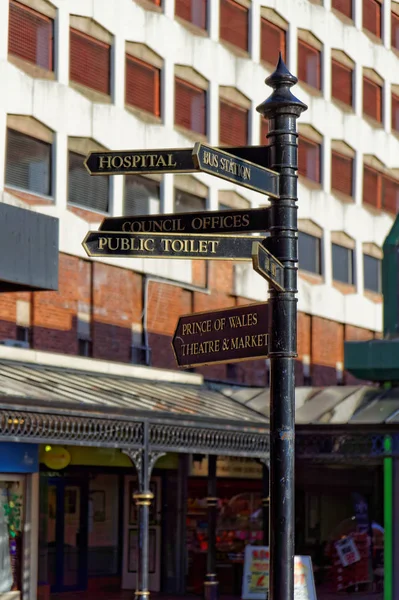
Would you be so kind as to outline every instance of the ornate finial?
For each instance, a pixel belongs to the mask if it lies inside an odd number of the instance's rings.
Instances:
[[[293,111],[299,116],[303,111],[307,110],[307,106],[293,95],[290,88],[298,82],[298,79],[290,72],[285,64],[280,51],[278,62],[275,71],[264,81],[267,85],[273,88],[272,94],[262,103],[257,107],[257,111],[265,117],[269,116],[270,112],[275,112],[278,107],[292,107]]]

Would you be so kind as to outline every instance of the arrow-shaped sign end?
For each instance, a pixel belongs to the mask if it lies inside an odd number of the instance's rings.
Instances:
[[[84,166],[90,175],[92,175],[92,173],[88,165],[88,162],[93,153],[91,151],[86,157],[83,163],[84,165]]]
[[[199,154],[201,150],[202,143],[200,142],[196,142],[193,149],[192,153],[192,157],[195,168],[198,169],[200,168]]]
[[[259,242],[253,242],[252,247],[252,258],[253,268],[258,274],[262,275],[262,273],[259,268],[259,249],[261,245]]]
[[[89,231],[86,235],[83,241],[82,240],[82,245],[87,255],[90,257],[92,256],[87,243],[88,243],[89,237],[91,236],[92,232]]]

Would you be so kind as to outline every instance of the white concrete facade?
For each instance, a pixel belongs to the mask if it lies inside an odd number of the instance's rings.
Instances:
[[[260,119],[254,108],[271,93],[263,82],[270,73],[260,61],[259,43],[261,6],[273,8],[288,22],[287,45],[287,65],[293,73],[297,72],[297,29],[310,30],[322,43],[322,92],[312,92],[300,84],[295,87],[295,94],[309,106],[299,122],[311,125],[323,136],[322,157],[322,185],[318,190],[307,185],[304,179],[299,184],[299,218],[311,220],[323,230],[323,283],[313,285],[300,278],[298,310],[376,331],[382,330],[381,304],[373,302],[364,295],[362,244],[368,242],[381,246],[392,223],[392,217],[382,212],[378,214],[362,206],[363,155],[374,155],[390,169],[399,168],[399,140],[391,131],[391,85],[399,85],[399,57],[390,47],[390,0],[383,1],[383,41],[373,41],[362,29],[362,0],[354,0],[355,21],[351,24],[331,10],[331,0],[324,0],[324,4],[305,0],[252,0],[250,11],[250,52],[248,58],[237,55],[219,41],[219,0],[209,0],[209,36],[196,35],[174,18],[174,0],[163,0],[162,11],[155,11],[132,0],[51,0],[57,11],[55,27],[55,81],[33,78],[7,60],[8,1],[4,0],[0,5],[0,193],[3,201],[21,205],[15,195],[4,192],[5,139],[7,114],[30,115],[54,131],[54,203],[32,208],[60,218],[60,251],[86,258],[81,243],[88,230],[96,228],[67,209],[67,163],[68,137],[90,138],[111,150],[149,148],[192,147],[193,141],[174,128],[174,65],[190,66],[209,81],[208,106],[208,141],[215,146],[218,142],[219,128],[218,105],[218,86],[234,87],[251,100],[249,144],[260,144]],[[69,34],[70,14],[92,18],[113,36],[111,75],[112,103],[93,102],[69,86]],[[146,123],[124,108],[124,54],[126,41],[143,43],[163,58],[162,89],[162,124]],[[356,241],[356,293],[343,294],[332,286],[330,235],[332,231],[344,232]],[[342,140],[355,150],[355,190],[353,203],[344,203],[331,192],[330,148],[332,140]],[[344,51],[355,63],[355,105],[353,111],[345,111],[331,101],[331,48]],[[191,262],[186,261],[111,259],[110,264],[171,279],[184,285],[192,283]],[[383,127],[374,127],[362,117],[362,68],[374,69],[384,80]],[[235,291],[238,295],[264,301],[267,291],[265,283],[248,265],[236,267]],[[265,203],[264,196],[206,175],[194,174],[209,188],[208,209],[218,209],[218,190],[234,189],[255,207]],[[122,215],[122,176],[115,176],[111,188],[111,215]],[[173,212],[173,175],[167,175],[161,187],[161,211]]]

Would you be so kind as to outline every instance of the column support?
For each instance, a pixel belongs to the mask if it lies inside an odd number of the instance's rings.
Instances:
[[[150,489],[150,481],[153,468],[157,460],[166,453],[152,452],[149,448],[149,433],[148,422],[144,422],[144,444],[142,449],[124,449],[123,453],[129,456],[137,471],[138,485],[138,490],[132,495],[136,503],[138,519],[138,542],[137,565],[137,582],[135,594],[135,600],[146,600],[150,598],[150,593],[148,584],[149,574],[149,510],[154,496]]]
[[[269,513],[270,507],[270,498],[269,465],[269,461],[261,459],[262,469],[262,511],[263,533],[263,545],[269,547],[270,523],[270,517]]]
[[[284,291],[269,287],[269,304],[270,310],[269,331],[270,387],[270,571],[269,578],[270,600],[294,600],[294,520],[295,410],[295,359],[297,355],[297,266],[298,262],[297,187],[298,148],[297,119],[307,107],[291,93],[291,87],[299,81],[289,72],[280,55],[276,71],[266,79],[266,84],[273,88],[273,92],[257,109],[269,122],[269,143],[270,161],[268,167],[280,173],[280,199],[270,198],[270,209],[271,223],[269,228],[270,236],[261,242],[284,266]]]
[[[216,572],[216,538],[217,516],[218,503],[217,492],[217,479],[216,475],[217,455],[209,455],[208,460],[208,495],[207,499],[208,515],[208,539],[207,562],[207,572],[204,584],[205,592],[204,591],[205,600],[217,600],[218,596],[218,584]]]

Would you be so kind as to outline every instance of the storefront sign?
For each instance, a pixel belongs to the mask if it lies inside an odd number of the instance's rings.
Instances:
[[[217,477],[222,477],[246,479],[260,479],[262,476],[262,465],[249,458],[241,457],[218,456],[217,461]],[[206,456],[200,461],[194,461],[191,456],[191,463],[190,476],[208,477],[208,460]]]
[[[38,451],[38,445],[33,444],[6,442],[0,442],[0,472],[5,473],[31,473],[38,472],[39,468]]]
[[[242,600],[269,600],[269,548],[264,546],[252,546],[248,545],[245,549],[244,568],[242,588]],[[316,596],[311,559],[309,556],[296,556],[294,566],[294,600],[317,600]]]
[[[346,567],[359,561],[360,561],[360,555],[358,550],[354,541],[351,537],[347,537],[334,543],[342,565]]]
[[[64,447],[60,446],[49,446],[51,445],[45,447],[41,459],[41,461],[44,465],[53,470],[61,470],[65,468],[70,464],[71,460],[71,456],[69,452]]]

